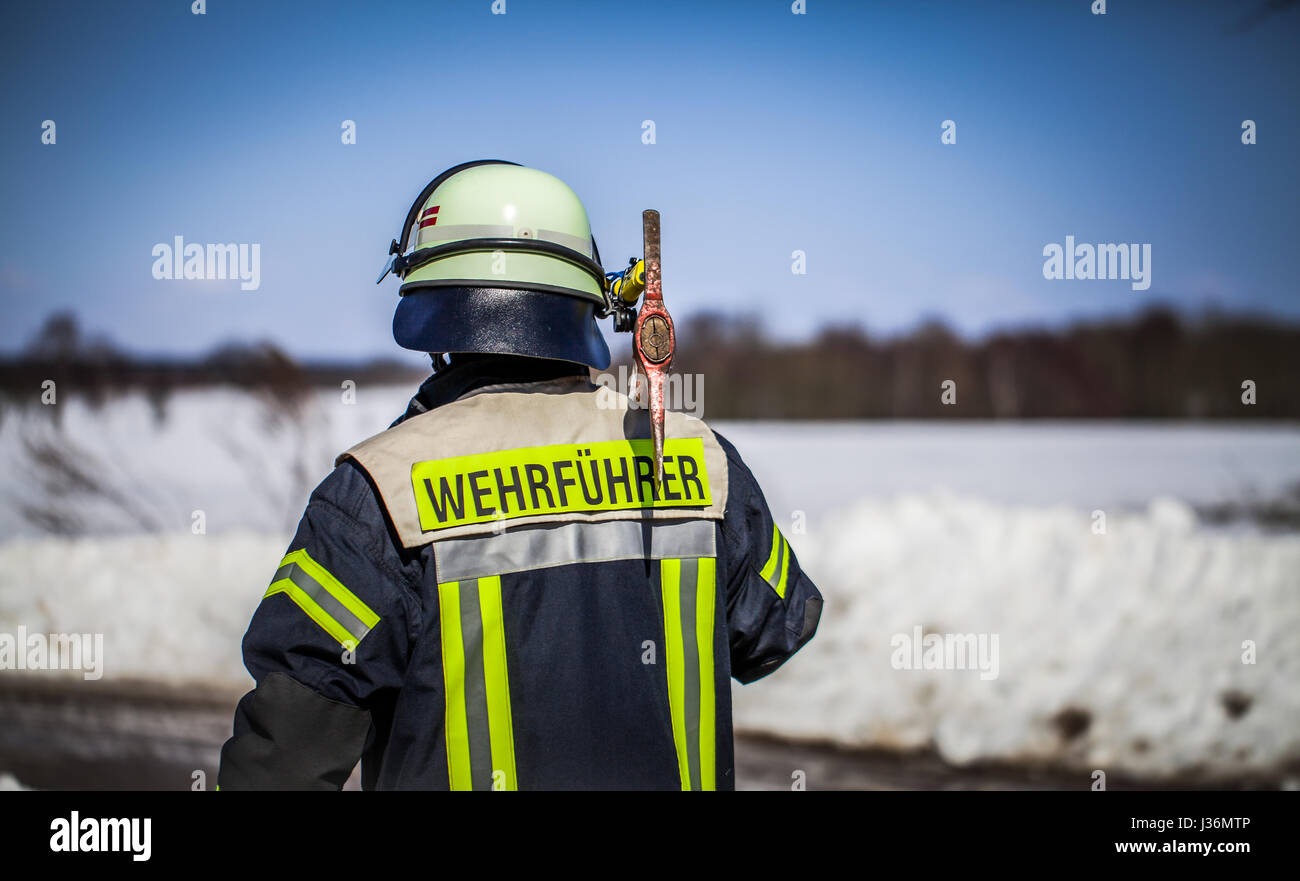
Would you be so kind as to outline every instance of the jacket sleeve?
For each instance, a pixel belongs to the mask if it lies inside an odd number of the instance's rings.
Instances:
[[[774,671],[814,636],[824,604],[820,593],[804,571],[774,519],[753,476],[731,443],[717,436],[727,455],[729,488],[727,507],[721,527],[725,551],[726,593],[732,675],[742,683],[750,683]]]
[[[399,690],[421,614],[418,596],[419,560],[403,560],[373,486],[356,465],[345,461],[313,492],[288,552],[276,569],[243,639],[243,657],[257,687],[240,701],[235,714],[233,736],[222,748],[219,782],[221,789],[340,789],[365,749],[372,730],[372,713]]]

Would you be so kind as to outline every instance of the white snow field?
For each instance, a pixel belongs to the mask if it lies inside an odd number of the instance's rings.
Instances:
[[[1082,424],[748,424],[719,425],[750,463],[795,551],[827,599],[818,637],[784,668],[756,685],[733,688],[738,729],[859,747],[933,748],[956,765],[994,759],[1157,777],[1296,777],[1300,749],[1300,533],[1201,524],[1193,506],[1267,499],[1300,483],[1300,429]],[[74,400],[59,404],[60,424],[45,409],[6,410],[0,419],[0,632],[104,633],[106,678],[142,678],[242,689],[250,684],[239,658],[239,638],[279,559],[311,487],[327,472],[334,454],[386,426],[403,407],[410,389],[359,389],[354,406],[320,392],[293,419],[236,390],[173,395],[160,422],[144,397],[127,397],[96,410]],[[996,679],[971,669],[895,669],[891,640],[918,627],[926,634],[980,634],[998,646]],[[193,534],[194,511],[202,511],[207,533]],[[1105,534],[1095,533],[1096,511],[1105,513]]]

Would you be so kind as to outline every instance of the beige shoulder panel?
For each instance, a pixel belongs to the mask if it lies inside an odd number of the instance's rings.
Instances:
[[[626,395],[581,380],[554,384],[542,390],[514,391],[507,387],[485,389],[407,420],[343,452],[336,461],[351,458],[371,476],[404,547],[412,548],[443,539],[491,532],[500,528],[501,519],[423,529],[412,468],[437,466],[437,460],[568,444],[581,445],[650,438],[648,411],[630,408]],[[509,526],[542,523],[639,519],[723,518],[727,500],[728,474],[725,452],[710,429],[701,419],[680,412],[666,413],[666,439],[699,439],[710,497],[707,506],[673,507],[664,499],[658,506],[589,511],[571,510],[512,517],[504,521]]]

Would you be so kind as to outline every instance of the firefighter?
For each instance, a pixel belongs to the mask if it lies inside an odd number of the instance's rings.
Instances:
[[[752,474],[731,444],[694,416],[668,412],[662,483],[656,478],[646,410],[610,404],[610,391],[591,383],[589,368],[607,369],[610,353],[596,323],[610,305],[586,212],[573,190],[551,174],[489,159],[457,166],[436,177],[417,198],[390,249],[390,268],[402,281],[393,327],[398,345],[433,355],[434,371],[392,427],[340,454],[330,475],[317,487],[243,639],[243,657],[257,687],[241,700],[221,756],[220,789],[340,789],[359,760],[365,789],[734,789],[730,677],[748,684],[774,671],[814,635],[823,601],[779,529]]]

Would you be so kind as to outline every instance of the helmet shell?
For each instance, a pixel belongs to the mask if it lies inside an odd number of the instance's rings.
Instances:
[[[412,228],[407,249],[414,250],[478,238],[519,238],[554,242],[593,258],[590,223],[579,197],[560,178],[532,168],[502,164],[472,166],[449,177],[427,197]],[[501,250],[451,254],[416,267],[403,278],[402,293],[418,288],[475,286],[537,290],[582,297],[603,305],[603,294],[594,278],[578,266],[555,255]]]

